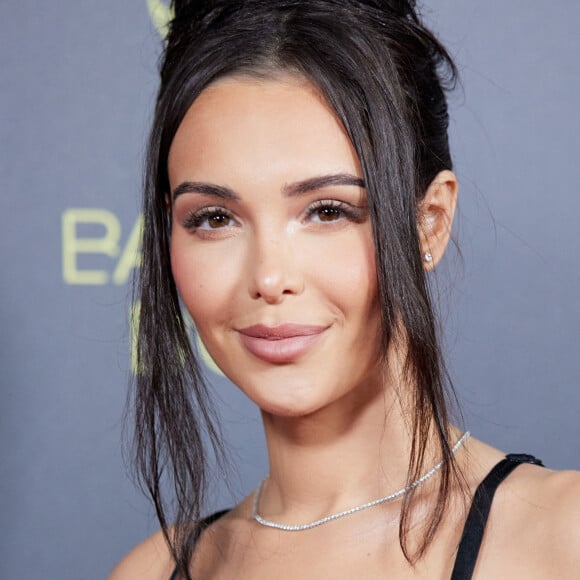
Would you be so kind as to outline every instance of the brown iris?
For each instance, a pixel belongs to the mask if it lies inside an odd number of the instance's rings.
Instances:
[[[326,222],[335,220],[339,218],[341,214],[341,210],[332,207],[322,208],[322,209],[318,210],[318,214],[321,221],[325,221]]]
[[[229,225],[230,217],[226,215],[222,214],[217,214],[208,217],[208,223],[211,228],[218,228]]]

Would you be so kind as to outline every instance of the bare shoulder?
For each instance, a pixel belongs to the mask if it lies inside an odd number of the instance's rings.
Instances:
[[[539,487],[538,494],[541,494],[541,499],[546,506],[545,517],[546,526],[550,533],[552,554],[558,554],[563,564],[568,564],[568,568],[571,573],[577,574],[580,566],[580,471],[562,471],[558,472],[548,471]]]
[[[175,562],[161,530],[137,546],[127,554],[109,575],[108,580],[166,580],[170,578],[175,568]],[[203,530],[196,544],[196,554],[192,561],[196,572],[194,577],[206,576],[205,569],[211,569],[211,565],[221,558],[223,548],[230,539],[240,520],[240,511],[248,511],[247,502],[244,502],[237,507],[225,514]],[[203,570],[203,574],[199,574],[199,570]],[[169,534],[173,534],[171,528]]]
[[[576,578],[580,569],[580,471],[554,471],[537,465],[522,463],[500,485],[495,494],[477,562],[475,578],[525,578],[531,580],[551,578]],[[505,457],[504,453],[474,439],[469,446],[470,485],[473,492],[494,466]]]
[[[110,574],[109,580],[133,580],[137,578],[144,580],[166,580],[171,576],[174,566],[174,562],[162,532],[163,531],[159,531],[137,546],[126,555]]]
[[[531,465],[522,465],[506,482],[506,489],[513,498],[518,498],[523,509],[527,509],[542,517],[545,523],[549,523],[554,526],[570,523],[580,524],[580,471],[556,471]]]
[[[511,553],[525,556],[528,561],[535,562],[536,570],[541,569],[555,577],[570,578],[576,575],[580,567],[580,472],[572,471],[554,471],[531,465],[522,465],[506,480],[504,489],[500,495],[496,513],[496,521],[502,519],[508,523],[505,530],[509,533],[504,539],[511,538],[509,545],[515,548]]]

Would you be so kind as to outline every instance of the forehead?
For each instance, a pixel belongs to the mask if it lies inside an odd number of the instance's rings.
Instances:
[[[191,172],[202,172],[208,179],[215,170],[223,171],[235,167],[239,172],[245,168],[255,174],[257,165],[264,172],[284,174],[324,173],[346,171],[360,175],[358,159],[350,141],[334,113],[316,88],[306,80],[295,76],[282,76],[267,79],[244,76],[223,78],[206,88],[192,104],[177,131],[169,153],[168,165],[170,178],[186,168]]]

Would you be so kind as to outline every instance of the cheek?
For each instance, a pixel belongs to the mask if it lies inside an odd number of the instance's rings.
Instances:
[[[198,329],[204,328],[210,320],[214,322],[227,316],[228,311],[231,306],[232,289],[236,279],[236,272],[232,270],[232,262],[225,263],[222,256],[216,256],[211,252],[187,242],[181,234],[172,237],[171,248],[171,263],[172,271],[177,288],[182,300]]]
[[[320,256],[319,261],[321,278],[326,281],[326,286],[329,294],[335,297],[335,301],[343,308],[345,316],[366,316],[370,315],[369,311],[375,307],[377,300],[377,287],[374,246],[370,232],[358,229],[353,231],[352,235],[346,236],[329,248],[324,257]]]

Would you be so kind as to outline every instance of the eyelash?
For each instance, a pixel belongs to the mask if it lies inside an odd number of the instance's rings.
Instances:
[[[364,222],[366,213],[364,209],[352,205],[338,200],[319,200],[312,203],[306,210],[306,219],[310,219],[320,212],[329,210],[335,214],[336,218],[327,221],[321,220],[317,223],[332,223],[338,221],[343,217],[356,223]],[[187,229],[194,231],[201,228],[205,221],[212,218],[224,217],[230,220],[234,220],[233,214],[229,211],[222,207],[205,207],[195,212],[192,211],[183,222],[183,226]],[[222,228],[214,228],[208,227],[203,229],[211,231],[215,231]]]
[[[341,217],[345,217],[347,219],[356,223],[361,223],[365,218],[365,213],[363,209],[341,201],[335,200],[321,200],[313,202],[307,209],[305,217],[310,218],[319,212],[326,210],[331,210],[338,213],[338,218],[335,220],[331,220],[326,223],[330,223],[336,221]],[[325,224],[324,220],[320,221]]]
[[[185,228],[193,231],[201,227],[204,221],[220,216],[233,220],[233,215],[225,209],[221,207],[205,207],[195,212],[191,211],[184,221],[183,225]],[[216,230],[221,228],[206,228],[210,230]]]

